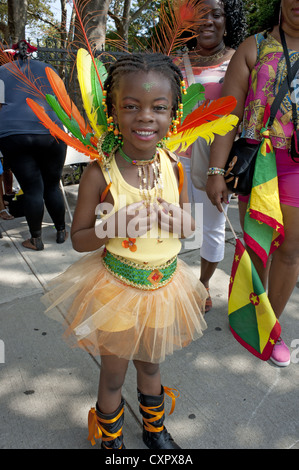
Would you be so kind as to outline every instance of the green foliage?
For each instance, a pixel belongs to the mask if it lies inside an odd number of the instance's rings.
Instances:
[[[26,38],[30,37],[34,39],[37,38],[40,38],[46,35],[53,35],[55,30],[58,26],[58,22],[55,18],[53,10],[53,6],[54,0],[28,0],[27,16],[26,33]],[[3,1],[0,0],[0,23],[8,25],[8,4],[10,0]],[[35,45],[34,40],[30,42]]]
[[[246,13],[248,29],[248,36],[267,29],[271,29],[274,25],[278,23],[278,19],[280,3],[280,0],[244,0],[245,9]]]

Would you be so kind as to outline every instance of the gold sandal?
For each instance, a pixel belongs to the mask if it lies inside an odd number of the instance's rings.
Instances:
[[[206,288],[208,295],[207,300],[206,298],[205,309],[205,313],[209,312],[212,308],[212,300],[210,294],[210,289],[208,288]]]

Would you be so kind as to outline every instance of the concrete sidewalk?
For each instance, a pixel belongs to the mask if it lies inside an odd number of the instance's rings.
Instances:
[[[23,248],[21,242],[29,236],[25,218],[18,218],[11,221],[1,221],[0,226],[4,238],[0,239],[1,268],[0,276],[0,347],[5,353],[4,362],[0,363],[0,449],[93,449],[87,439],[87,414],[96,399],[100,365],[100,360],[81,350],[71,350],[62,339],[63,327],[45,315],[40,298],[47,282],[83,255],[73,251],[69,238],[62,246],[55,243],[55,231],[46,214],[43,231],[44,251],[36,252]],[[295,289],[281,321],[284,341],[292,348],[294,361],[286,368],[279,368],[268,362],[263,362],[253,356],[239,345],[229,331],[227,315],[227,291],[234,249],[234,240],[231,231],[227,229],[225,258],[219,266],[211,284],[213,308],[206,316],[208,327],[201,339],[166,360],[160,367],[164,385],[178,389],[180,393],[174,413],[166,419],[166,425],[178,444],[184,449],[299,449],[299,325],[298,318],[299,284]],[[131,449],[145,449],[141,437],[141,416],[138,409],[135,369],[130,365],[123,392],[126,401],[124,433],[126,448]],[[180,256],[199,274],[200,263],[199,250],[183,250]],[[240,233],[236,198],[231,200],[228,214],[236,231]],[[70,206],[74,208],[77,186],[66,187]],[[170,411],[170,401],[167,397],[166,410]]]

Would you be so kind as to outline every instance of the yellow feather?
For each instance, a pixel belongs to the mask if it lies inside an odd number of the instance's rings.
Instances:
[[[220,135],[224,135],[233,129],[238,123],[238,117],[234,115],[227,115],[229,116],[224,116],[214,121],[203,124],[200,126],[185,132],[179,133],[176,135],[172,135],[166,144],[168,149],[173,152],[178,150],[178,149],[182,152],[186,151],[187,148],[195,142],[198,137],[202,137],[206,140],[208,144],[212,143],[216,134]]]
[[[92,62],[90,54],[86,50],[82,48],[78,50],[77,57],[77,65],[78,79],[80,87],[83,103],[84,108],[91,126],[95,133],[98,138],[102,135],[105,130],[104,126],[99,126],[97,123],[97,115],[96,111],[93,106],[93,101],[91,81],[91,72]]]

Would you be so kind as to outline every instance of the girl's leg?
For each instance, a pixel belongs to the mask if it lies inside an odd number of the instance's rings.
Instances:
[[[98,400],[97,402],[98,408],[102,413],[109,414],[115,412],[121,401],[121,391],[125,378],[129,361],[113,356],[101,356],[101,365],[100,378],[98,392]]]
[[[122,431],[124,420],[124,401],[121,396],[121,390],[125,377],[128,365],[128,361],[114,356],[101,356],[101,369],[98,393],[98,400],[95,407],[90,410],[88,415],[89,431],[88,439],[94,445],[96,439],[101,438],[102,442],[100,447],[108,449],[125,449]]]
[[[180,447],[176,444],[164,425],[165,414],[164,409],[164,388],[161,384],[161,381],[159,365],[135,360],[134,363],[137,373],[138,400],[140,404],[140,412],[143,418],[143,440],[147,447],[151,449],[179,449]]]
[[[147,395],[161,395],[161,381],[159,364],[148,363],[137,360],[133,362],[137,372],[137,387],[140,392]]]

